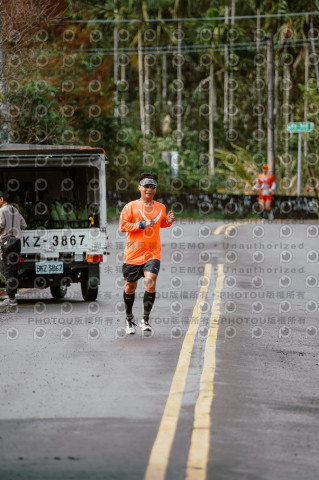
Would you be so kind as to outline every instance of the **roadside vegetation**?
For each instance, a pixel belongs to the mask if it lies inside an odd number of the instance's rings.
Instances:
[[[319,29],[318,16],[310,13],[318,10],[318,1],[278,1],[218,2],[213,8],[210,1],[183,2],[179,0],[67,1],[5,0],[2,4],[1,56],[3,63],[1,82],[2,142],[50,144],[78,144],[104,147],[108,157],[107,188],[116,191],[134,191],[140,170],[156,171],[165,192],[249,193],[262,164],[267,162],[267,35],[273,37],[275,73],[274,86],[276,166],[277,194],[295,196],[297,185],[297,135],[287,133],[287,123],[293,121],[311,121],[316,125],[312,133],[303,135],[302,191],[304,195],[318,196],[319,174],[318,135],[319,74],[318,57]],[[172,166],[162,152],[177,152],[177,162]]]

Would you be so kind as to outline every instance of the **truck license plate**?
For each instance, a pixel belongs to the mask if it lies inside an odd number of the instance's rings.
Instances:
[[[59,274],[63,273],[63,262],[38,262],[36,263],[35,264],[35,270],[36,274]]]

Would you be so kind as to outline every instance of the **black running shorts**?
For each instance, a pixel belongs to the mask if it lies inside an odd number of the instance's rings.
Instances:
[[[153,259],[141,265],[123,264],[122,269],[123,275],[125,280],[129,282],[135,282],[144,276],[144,271],[148,271],[157,275],[160,269],[160,261],[156,259]]]

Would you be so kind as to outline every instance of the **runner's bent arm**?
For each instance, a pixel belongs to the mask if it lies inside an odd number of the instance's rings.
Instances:
[[[145,229],[145,222],[132,222],[132,220],[134,220],[131,215],[127,206],[125,206],[122,211],[120,217],[120,221],[119,228],[121,232],[136,231],[143,229],[143,223]]]
[[[160,226],[161,228],[165,228],[170,227],[175,220],[175,217],[173,212],[172,211],[168,212],[168,215],[164,215],[166,216],[162,219]],[[168,220],[168,216],[170,217]],[[166,213],[166,208],[165,211]]]
[[[161,220],[160,227],[161,228],[166,228],[171,226],[173,224],[167,220],[167,216],[165,214],[165,217]]]

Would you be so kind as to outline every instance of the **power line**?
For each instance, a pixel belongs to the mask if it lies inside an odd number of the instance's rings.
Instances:
[[[215,44],[211,45],[182,45],[182,53],[198,53],[209,50],[215,52],[223,51],[225,46],[230,44]],[[165,45],[167,46],[145,47],[142,48],[143,54],[160,54],[167,53],[173,54],[178,53],[177,46]],[[99,48],[91,49],[83,49],[71,50],[67,52],[95,54],[103,53],[107,55],[114,55],[114,48]],[[239,42],[235,44],[232,44],[232,50],[245,50],[249,49],[257,51],[256,42]],[[310,44],[310,40],[302,39],[297,39],[292,43],[285,45],[284,48],[298,48]],[[137,54],[138,50],[134,47],[120,47],[116,50],[118,54]],[[274,48],[279,48],[283,46],[281,41],[274,42]],[[260,48],[266,50],[267,42],[260,42]],[[319,40],[315,42],[315,45],[319,45]],[[251,47],[255,44],[255,48]]]
[[[219,17],[212,17],[174,18],[150,19],[146,20],[142,19],[82,19],[76,20],[70,19],[66,19],[58,23],[97,23],[104,24],[135,23],[146,24],[150,23],[183,22],[213,21],[225,21],[226,17],[221,16]],[[273,14],[250,15],[238,16],[233,16],[227,17],[230,20],[257,19],[255,18],[272,18],[291,17],[295,17],[308,15],[312,16],[319,15],[318,10],[313,12],[297,12]],[[54,19],[51,23],[55,23]]]

